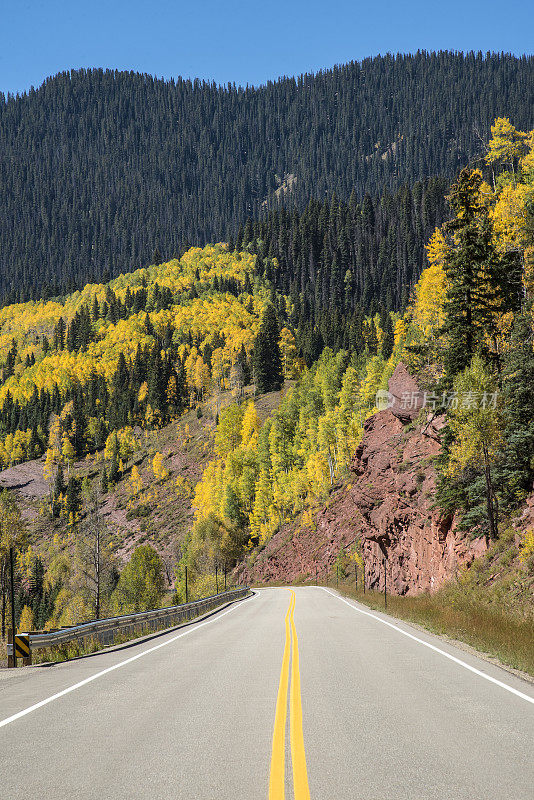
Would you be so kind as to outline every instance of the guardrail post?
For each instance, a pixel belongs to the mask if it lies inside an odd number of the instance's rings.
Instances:
[[[8,668],[13,668],[17,666],[16,661],[16,657],[14,652],[13,629],[9,627],[7,633],[8,655]]]
[[[10,572],[11,606],[11,621],[12,625],[11,634],[11,642],[13,646],[12,655],[12,662],[11,666],[15,668],[17,667],[17,658],[14,645],[14,632],[16,631],[15,608],[14,581],[14,560],[13,547],[10,547]]]

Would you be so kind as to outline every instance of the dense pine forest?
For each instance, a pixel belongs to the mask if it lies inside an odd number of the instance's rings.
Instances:
[[[333,198],[348,203],[352,193],[359,203],[367,193],[374,198],[437,175],[451,180],[461,166],[482,156],[493,118],[506,113],[519,129],[529,130],[534,116],[534,58],[494,55],[421,52],[415,55],[377,57],[297,78],[285,78],[258,88],[221,87],[198,81],[163,81],[133,73],[95,70],[62,73],[25,95],[0,99],[0,300],[4,302],[65,294],[92,280],[106,280],[151,261],[157,247],[164,260],[181,254],[186,247],[233,237],[247,218],[260,219],[281,200],[302,212],[311,198]],[[374,300],[393,307],[401,306],[402,284],[417,277],[422,240],[416,231],[416,243],[408,235],[388,301],[387,279],[373,273],[374,261],[360,265],[373,279],[355,275],[355,290],[363,292],[359,302]],[[335,269],[342,270],[346,256],[342,251]],[[292,258],[282,249],[279,254],[292,268]],[[323,246],[314,244],[314,259]]]
[[[250,219],[238,233],[237,244],[257,254],[256,272],[280,293],[291,296],[291,319],[301,354],[309,365],[320,356],[324,345],[335,350],[362,351],[366,346],[365,317],[380,312],[386,325],[389,311],[399,311],[407,306],[410,290],[426,264],[425,245],[433,230],[444,222],[449,211],[445,198],[447,183],[444,179],[431,179],[412,188],[403,187],[393,194],[374,199],[367,194],[359,204],[353,191],[348,203],[340,202],[335,196],[328,202],[311,201],[302,213],[282,207],[272,210],[265,220],[253,223]]]

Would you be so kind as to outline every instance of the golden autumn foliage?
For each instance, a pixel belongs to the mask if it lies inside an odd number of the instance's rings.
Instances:
[[[221,246],[209,246],[202,249],[193,247],[180,259],[120,276],[108,284],[89,284],[81,291],[73,293],[62,303],[55,301],[34,301],[0,308],[0,360],[4,360],[14,341],[17,345],[21,361],[29,354],[35,355],[36,363],[27,369],[21,363],[18,371],[0,387],[0,403],[9,390],[12,397],[23,402],[31,396],[34,387],[52,390],[56,383],[60,388],[70,386],[75,379],[83,383],[94,370],[110,378],[115,369],[119,353],[123,352],[126,357],[133,357],[138,345],[151,345],[154,338],[145,331],[145,312],[141,311],[114,323],[99,318],[96,323],[98,337],[82,352],[57,351],[53,349],[43,352],[42,337],[52,338],[54,327],[62,317],[67,325],[81,308],[96,301],[105,302],[107,285],[113,290],[118,298],[123,299],[128,288],[133,294],[145,285],[156,283],[171,290],[177,301],[170,309],[148,313],[155,332],[160,331],[171,322],[179,334],[190,331],[195,338],[210,341],[216,332],[224,333],[230,340],[228,351],[231,356],[244,345],[248,351],[252,346],[263,301],[251,296],[247,308],[233,295],[213,292],[180,302],[180,295],[194,285],[200,289],[215,277],[241,280],[253,270],[255,256],[241,253],[238,260]]]
[[[18,624],[18,632],[23,633],[32,631],[34,627],[34,616],[31,607],[27,605],[25,605],[22,610]]]
[[[346,353],[335,354],[327,348],[312,370],[305,371],[296,386],[284,396],[278,409],[261,426],[253,403],[230,406],[221,413],[215,439],[216,458],[209,463],[195,491],[194,506],[198,523],[211,518],[246,526],[253,541],[265,542],[285,521],[300,513],[307,518],[309,510],[324,498],[333,482],[344,472],[362,434],[363,421],[374,409],[376,392],[391,374],[392,365],[377,356],[358,366],[346,365]]]
[[[143,483],[137,466],[135,464],[132,468],[129,480],[129,487],[133,496],[137,495],[141,492],[143,487]]]
[[[239,357],[250,357],[265,300],[262,292],[250,294],[255,257],[249,253],[229,253],[225,244],[187,250],[182,258],[122,275],[107,284],[90,284],[60,301],[35,301],[0,308],[0,363],[5,362],[10,351],[15,348],[16,362],[0,386],[0,407],[9,401],[23,406],[32,402],[40,392],[58,393],[61,400],[76,386],[84,387],[97,376],[104,378],[111,395],[120,357],[126,365],[131,364],[139,351],[148,352],[171,331],[173,345],[185,367],[191,403],[206,400],[212,390],[227,388],[232,370]],[[21,431],[0,442],[0,466],[7,466],[34,456],[35,433],[30,447],[31,431]],[[73,405],[58,412],[51,461],[73,461],[75,430],[66,424]],[[78,348],[56,343],[56,329],[61,320],[65,332],[81,312],[90,314],[90,335],[87,343]],[[137,390],[137,403],[142,410],[135,422],[145,427],[161,425],[163,415],[151,399],[149,381],[143,380]],[[102,312],[114,297],[119,302],[136,297],[139,292],[144,293],[142,310],[131,310],[120,318]],[[170,414],[180,414],[183,387],[179,387],[173,372],[163,390]],[[104,416],[93,413],[85,434],[91,446],[100,442],[99,421],[108,423]],[[250,292],[230,293],[224,289],[231,281],[238,289],[248,285]],[[157,298],[164,291],[168,292],[165,308],[158,307]],[[211,363],[203,355],[207,348],[214,353]],[[122,461],[128,461],[129,454],[121,452]],[[42,440],[45,433],[37,431],[37,438]],[[288,339],[289,359],[293,351]]]
[[[491,165],[502,164],[509,164],[513,167],[514,159],[519,159],[524,155],[525,149],[525,143],[527,139],[527,134],[517,130],[511,123],[509,118],[496,118],[494,123],[491,127],[491,137],[485,158],[487,163]]]
[[[254,541],[263,542],[288,519],[300,512],[305,523],[311,520],[309,511],[321,498],[346,465],[361,435],[364,418],[375,410],[375,396],[378,389],[387,387],[387,381],[399,360],[410,357],[410,347],[426,350],[428,358],[438,358],[443,342],[444,308],[447,292],[445,267],[450,245],[442,231],[437,229],[427,244],[428,268],[423,271],[414,289],[411,303],[404,317],[393,317],[394,342],[393,353],[387,362],[378,356],[369,356],[356,368],[351,364],[339,373],[334,354],[325,351],[313,369],[304,373],[295,388],[282,401],[278,410],[267,420],[253,439],[249,436],[248,420],[254,406],[248,406],[244,413],[238,405],[220,420],[216,438],[216,459],[210,462],[195,492],[196,519],[203,520],[209,515],[224,518],[224,494],[231,488]],[[532,199],[534,174],[526,172],[530,167],[529,154],[534,147],[534,135],[528,137],[515,129],[505,118],[494,124],[487,159],[494,169],[509,168],[513,173],[501,173],[495,191],[485,181],[480,181],[480,207],[488,208],[496,246],[500,252],[519,251],[523,263],[525,293],[534,292],[534,251],[527,208]],[[450,468],[453,472],[475,462],[486,450],[490,459],[500,440],[500,411],[486,408],[464,415],[457,413],[452,423],[458,437],[452,448]],[[496,338],[493,345],[503,352],[512,329],[513,315],[502,312],[496,322]],[[485,379],[481,365],[477,363],[461,388],[467,392],[471,381],[483,387]],[[281,336],[282,354],[291,347],[291,333],[285,328]],[[373,320],[379,348],[383,337],[378,315]],[[373,327],[368,323],[366,336],[372,336]],[[506,174],[513,175],[507,183]]]
[[[497,247],[501,252],[518,251],[523,251],[528,243],[528,216],[527,205],[534,200],[534,187],[520,183],[516,186],[508,185],[504,186],[491,212],[494,234]]]
[[[152,468],[154,476],[157,481],[163,481],[168,477],[169,473],[163,462],[164,458],[162,454],[158,452],[154,456],[152,463]]]

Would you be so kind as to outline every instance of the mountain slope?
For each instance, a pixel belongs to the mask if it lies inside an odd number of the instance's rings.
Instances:
[[[533,57],[422,52],[416,55],[379,57],[296,78],[286,78],[259,88],[217,87],[211,84],[180,80],[165,82],[134,73],[82,70],[58,75],[24,96],[0,101],[0,298],[38,297],[45,288],[51,295],[130,270],[133,264],[148,263],[157,244],[166,258],[178,254],[183,244],[201,244],[231,235],[248,216],[258,216],[280,186],[286,186],[285,200],[302,206],[312,197],[322,198],[335,192],[347,201],[353,188],[360,200],[366,191],[376,193],[437,174],[451,178],[459,166],[478,155],[493,118],[506,112],[518,128],[531,129],[534,120]]]

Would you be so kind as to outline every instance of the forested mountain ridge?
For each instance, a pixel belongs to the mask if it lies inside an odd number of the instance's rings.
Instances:
[[[295,175],[285,201],[302,209],[309,199],[336,196],[347,203],[353,190],[359,202],[367,191],[374,196],[437,174],[451,179],[459,167],[480,155],[493,117],[506,112],[518,128],[531,129],[534,117],[534,58],[513,56],[422,52],[415,55],[377,57],[297,78],[284,78],[255,89],[180,80],[166,82],[133,73],[96,70],[62,73],[22,96],[0,100],[0,300],[15,300],[66,293],[92,280],[102,281],[150,260],[157,245],[166,259],[181,254],[183,246],[231,238],[248,217],[259,218],[288,173]]]
[[[427,583],[422,582],[422,565],[417,563],[415,532],[421,559],[428,558],[430,519],[443,579],[451,577],[472,548],[479,553],[502,537],[508,560],[501,568],[515,564],[490,600],[498,607],[503,590],[511,607],[519,595],[531,615],[534,583],[534,531],[532,524],[534,465],[534,332],[534,134],[517,131],[505,117],[495,120],[485,160],[491,186],[479,169],[463,168],[448,191],[449,219],[432,233],[426,247],[429,265],[421,274],[404,314],[381,314],[366,322],[366,335],[359,349],[325,349],[269,419],[250,433],[252,410],[227,409],[221,416],[218,429],[233,446],[220,448],[196,489],[197,523],[192,532],[193,545],[220,540],[231,519],[251,532],[261,545],[246,558],[245,580],[313,579],[315,568],[330,569],[335,561],[347,568],[349,554],[335,549],[351,546],[351,557],[361,564],[363,554],[369,586],[384,588],[383,555],[389,562],[388,584],[402,592],[432,588],[437,563],[425,564]],[[398,419],[389,408],[378,412],[379,398],[397,402]],[[459,559],[450,558],[449,537],[460,541]],[[515,518],[526,500],[529,504],[516,528]],[[336,536],[343,525],[344,538]],[[411,574],[407,562],[415,561]]]
[[[237,246],[259,254],[254,271],[283,294],[290,296],[292,309],[291,317],[300,351],[309,365],[320,356],[324,346],[337,350],[362,351],[366,347],[365,318],[381,311],[383,325],[387,324],[388,312],[405,309],[411,290],[427,263],[425,245],[433,231],[445,221],[449,212],[445,197],[447,182],[442,179],[430,179],[377,198],[366,195],[359,204],[353,191],[348,202],[341,202],[335,196],[328,201],[311,200],[302,213],[284,206],[274,209],[262,220],[248,221],[238,233]]]
[[[41,488],[31,509],[21,503],[34,537],[26,538],[13,493],[0,492],[2,528],[0,575],[5,592],[8,543],[14,541],[20,552],[16,569],[22,583],[17,602],[25,621],[59,625],[103,611],[127,609],[140,604],[134,592],[125,598],[123,589],[138,561],[159,573],[156,590],[143,600],[147,608],[162,601],[163,566],[155,549],[172,556],[167,576],[177,599],[183,599],[185,566],[194,592],[213,592],[219,565],[233,566],[246,558],[248,570],[289,537],[306,537],[336,492],[350,493],[350,464],[370,416],[381,427],[376,401],[401,363],[415,375],[431,406],[421,411],[423,427],[438,414],[435,485],[425,484],[424,460],[414,463],[397,447],[411,437],[412,425],[398,425],[389,451],[410,497],[425,491],[461,536],[506,543],[527,598],[531,597],[534,572],[534,533],[527,517],[515,540],[513,520],[531,494],[534,475],[534,423],[531,398],[534,391],[533,313],[534,283],[534,132],[519,132],[505,117],[494,122],[483,171],[464,167],[448,190],[448,216],[426,242],[427,263],[403,311],[359,309],[345,348],[344,335],[308,366],[298,347],[306,338],[301,292],[291,285],[291,268],[304,290],[307,247],[316,240],[319,262],[330,263],[330,281],[311,276],[324,295],[314,311],[317,328],[325,305],[338,302],[337,250],[343,255],[349,222],[360,237],[362,215],[375,221],[358,241],[372,251],[388,241],[387,208],[393,209],[393,231],[430,223],[421,191],[399,192],[398,201],[311,204],[303,214],[275,211],[264,223],[248,223],[239,236],[243,250],[234,250],[226,243],[188,250],[181,259],[124,274],[107,284],[90,284],[66,298],[8,306],[0,311],[0,458],[6,467],[1,480],[15,491],[25,486],[21,470],[38,470]],[[107,589],[95,600],[94,574],[86,569],[96,531],[106,544]],[[359,467],[369,509],[388,516],[386,547],[404,534],[394,507],[383,509],[381,497],[369,497],[365,463]],[[371,558],[366,527],[359,540],[347,538],[353,558]],[[118,578],[134,523],[142,546]],[[378,585],[381,557],[367,577]],[[339,555],[330,547],[326,567]],[[419,216],[406,215],[416,200]],[[265,409],[266,392],[275,400]]]

